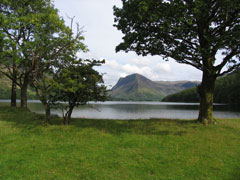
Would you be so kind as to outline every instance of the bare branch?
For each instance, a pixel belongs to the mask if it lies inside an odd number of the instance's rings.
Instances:
[[[66,14],[67,18],[71,20],[71,23],[70,28],[72,32],[73,29],[73,23],[75,16],[71,17]]]
[[[222,76],[228,73],[233,72],[233,71],[238,69],[239,67],[240,69],[240,64],[237,64],[231,67],[227,70],[223,72],[218,74],[218,76]]]
[[[222,61],[222,63],[214,67],[214,68],[218,73],[219,75],[221,71],[221,70],[227,63],[230,59],[240,53],[240,52],[239,52],[236,50],[232,50],[232,52],[225,57]]]

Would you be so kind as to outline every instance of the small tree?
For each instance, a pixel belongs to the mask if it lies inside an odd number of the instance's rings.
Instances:
[[[53,106],[53,104],[51,102],[51,80],[53,76],[54,73],[52,67],[45,64],[42,64],[44,65],[40,68],[37,68],[37,71],[34,71],[31,75],[31,86],[35,88],[36,94],[39,99],[42,103],[44,105],[46,118],[44,122],[46,124],[50,124],[51,106]]]
[[[200,97],[200,108],[198,120],[203,123],[212,123],[215,121],[213,117],[213,94],[215,81],[217,77],[232,71],[240,66],[239,56],[240,52],[240,5],[239,0],[175,0],[122,0],[123,4],[122,8],[114,7],[115,25],[124,35],[122,43],[117,46],[116,51],[124,50],[125,52],[134,51],[140,55],[160,55],[166,59],[171,58],[178,62],[190,65],[203,72],[202,82],[198,89]],[[217,64],[216,60],[217,55],[221,55],[221,62]],[[226,67],[225,71],[222,70]]]
[[[50,123],[50,115],[51,107],[54,107],[56,104],[53,99],[53,92],[51,87],[52,85],[51,83],[55,75],[55,70],[62,66],[66,63],[71,63],[67,61],[78,57],[76,57],[77,52],[86,52],[87,48],[82,41],[84,40],[81,29],[77,23],[76,35],[75,36],[72,30],[73,18],[71,18],[71,27],[67,27],[62,29],[58,34],[58,36],[56,36],[50,41],[48,45],[49,49],[48,51],[44,50],[44,54],[40,57],[43,57],[37,61],[31,74],[31,85],[35,88],[37,96],[44,106],[45,108],[46,119],[45,123]]]
[[[67,105],[63,104],[59,104],[66,110],[63,113],[63,118],[64,118],[63,122],[65,125],[69,125],[73,109],[78,106],[87,104],[87,102],[92,101],[105,101],[107,97],[107,93],[106,88],[103,83],[102,75],[97,72],[97,71],[92,68],[95,66],[99,66],[104,63],[104,61],[90,60],[84,60],[80,59],[76,60],[74,59],[70,60],[68,59],[60,65],[54,75],[51,84],[51,89],[54,93],[53,99],[52,97],[53,102],[67,102]]]

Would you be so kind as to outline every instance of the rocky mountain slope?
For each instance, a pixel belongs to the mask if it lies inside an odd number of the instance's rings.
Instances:
[[[163,99],[163,97],[164,97],[170,94],[174,93],[190,88],[194,87],[199,84],[199,82],[181,81],[172,82],[164,81],[159,81],[155,82],[139,74],[133,74],[122,78],[120,78],[116,85],[113,87],[109,93],[111,101],[112,100],[122,100],[143,101],[159,101]]]

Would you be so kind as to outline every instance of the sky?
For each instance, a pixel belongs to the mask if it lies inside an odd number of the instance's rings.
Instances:
[[[191,66],[183,64],[180,64],[172,60],[165,62],[161,56],[139,56],[134,52],[120,52],[116,53],[115,48],[122,40],[123,34],[114,27],[113,26],[114,23],[113,6],[121,7],[121,0],[54,0],[54,5],[59,11],[59,15],[64,18],[67,25],[71,25],[67,17],[74,17],[74,20],[83,28],[85,40],[84,42],[90,51],[86,53],[79,53],[80,57],[100,60],[101,59],[105,59],[105,64],[97,68],[98,72],[104,73],[104,80],[106,85],[110,88],[115,85],[120,77],[124,77],[134,73],[138,73],[154,81],[180,81],[182,80],[201,81],[202,72]]]

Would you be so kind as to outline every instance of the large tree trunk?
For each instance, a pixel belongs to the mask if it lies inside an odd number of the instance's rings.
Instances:
[[[199,121],[204,124],[210,124],[215,123],[214,117],[213,114],[213,99],[215,82],[216,78],[214,74],[206,71],[203,71],[203,75],[202,82],[198,89],[199,94],[200,98],[200,108],[199,112],[198,121]]]
[[[27,108],[27,90],[29,82],[29,75],[26,74],[24,78],[24,81],[22,86],[21,87],[21,108]]]
[[[12,86],[11,95],[11,107],[16,107],[16,98],[17,100],[16,93],[16,84],[13,80],[12,82]]]

